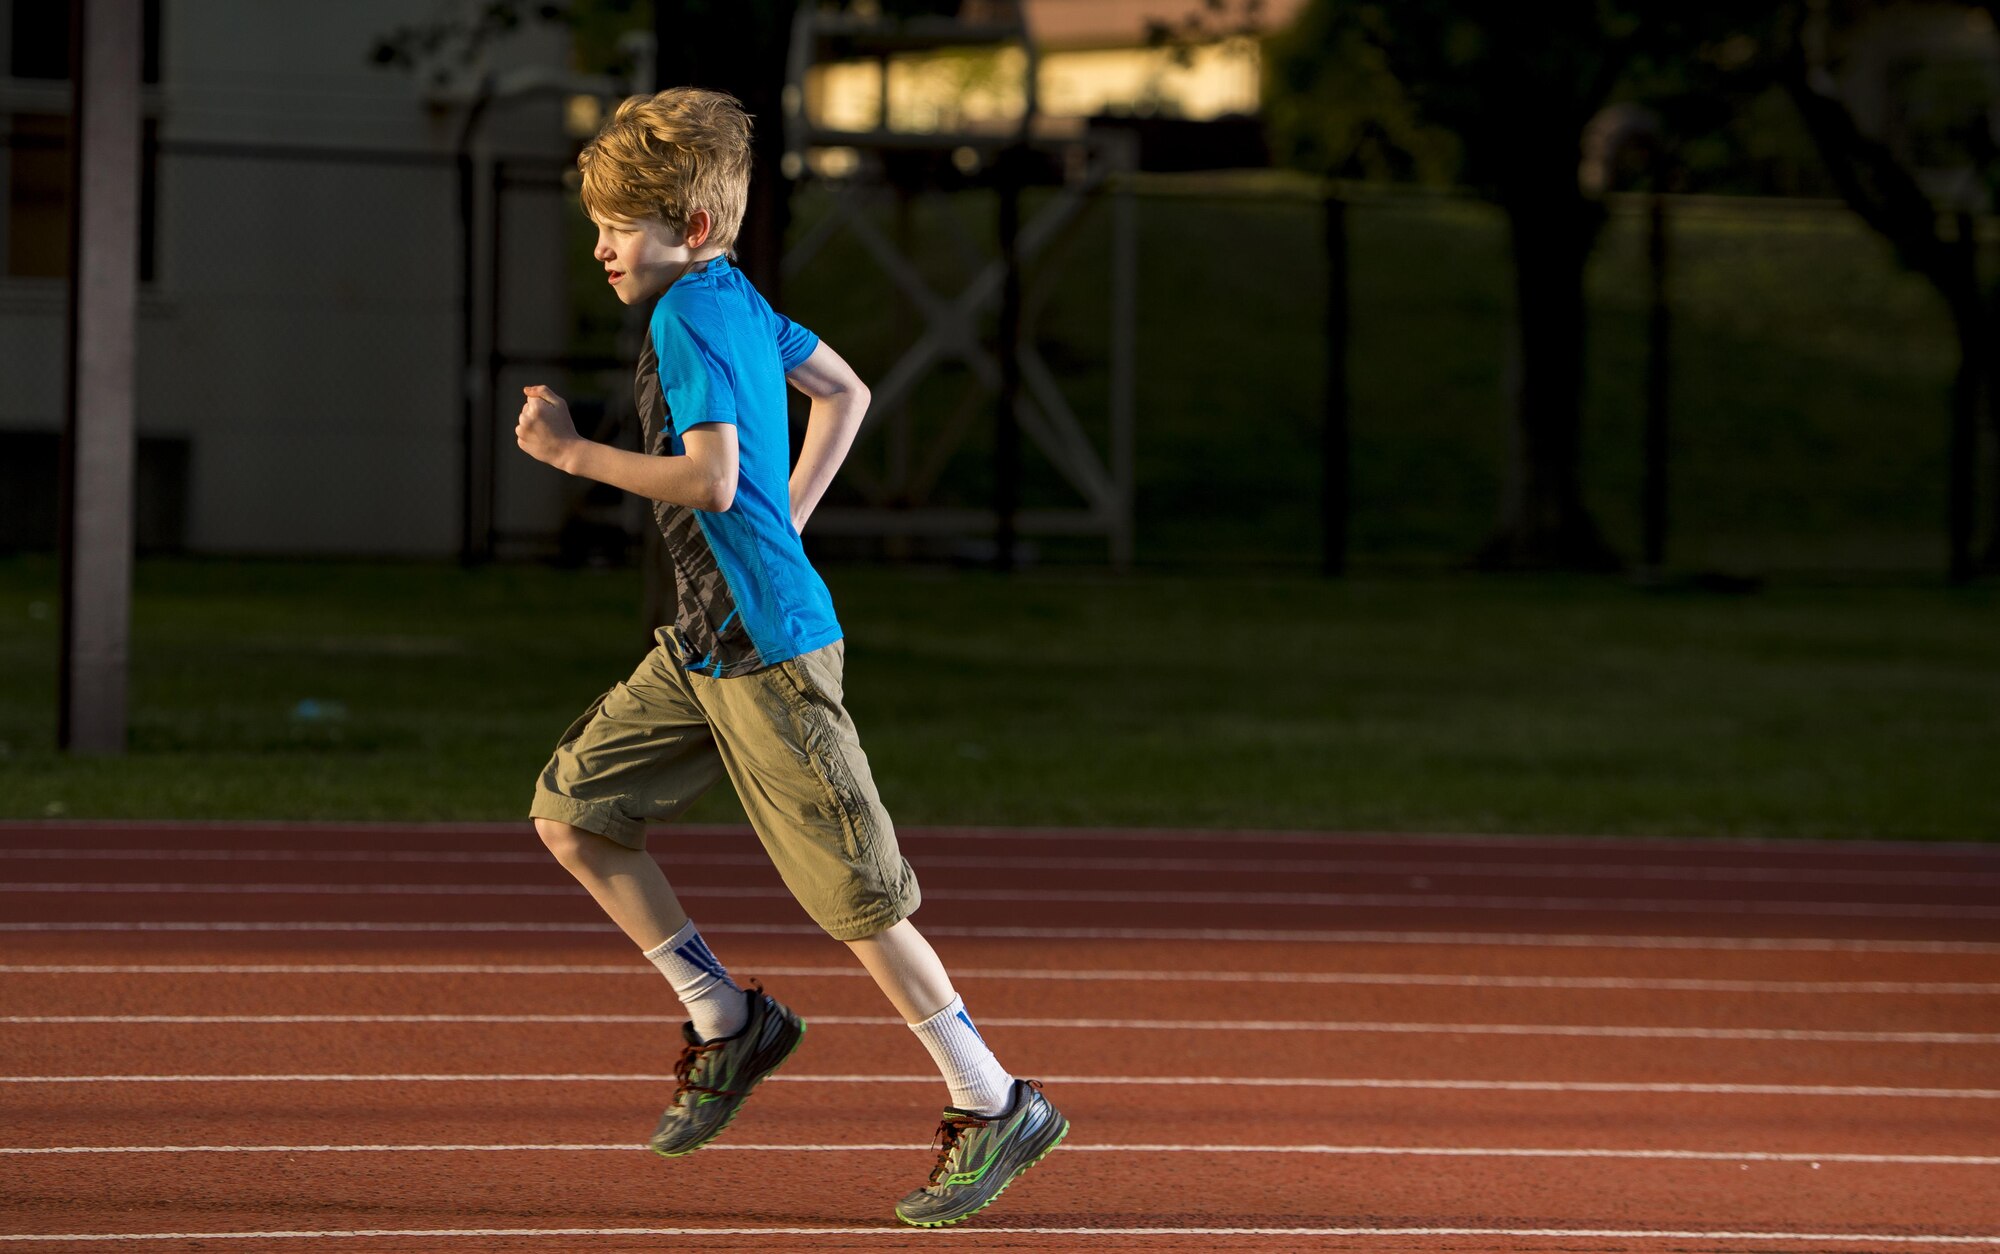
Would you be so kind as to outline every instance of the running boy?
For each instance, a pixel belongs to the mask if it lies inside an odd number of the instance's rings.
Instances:
[[[536,460],[650,498],[679,584],[675,620],[629,678],[613,687],[568,730],[537,782],[531,813],[544,844],[667,978],[688,1013],[674,1095],[649,1144],[667,1158],[691,1153],[722,1132],[753,1088],[783,1062],[804,1036],[805,1022],[755,985],[743,991],[705,944],[646,847],[646,823],[673,819],[726,773],[784,882],[820,927],[847,944],[942,1070],[949,1094],[930,1180],[896,1204],[898,1219],[925,1228],[953,1224],[981,1209],[1064,1138],[1068,1124],[1031,1081],[1012,1078],[981,1039],[937,955],[908,919],[920,898],[842,701],[843,636],[826,587],[807,559],[798,536],[842,461],[865,414],[870,393],[836,351],[772,309],[730,261],[750,182],[750,120],[732,97],[681,88],[626,100],[579,156],[582,207],[599,229],[594,254],[623,303],[655,302],[635,381],[646,453],[628,452],[578,437],[564,401],[546,386],[526,387],[516,440]],[[785,382],[812,399],[797,467],[790,466]]]

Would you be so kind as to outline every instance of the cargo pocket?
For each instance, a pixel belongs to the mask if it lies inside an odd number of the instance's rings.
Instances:
[[[847,720],[836,689],[831,694],[801,659],[792,659],[779,664],[791,687],[790,699],[801,744],[835,814],[839,816],[853,859],[880,872],[881,862],[876,846],[875,804],[856,773],[852,756],[860,753],[859,739],[847,731]]]
[[[579,738],[585,729],[600,712],[611,694],[610,690],[598,697],[586,711],[573,721],[559,738],[554,747],[559,750],[569,745]]]

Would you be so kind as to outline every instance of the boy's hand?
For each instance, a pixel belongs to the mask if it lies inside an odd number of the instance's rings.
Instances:
[[[562,459],[579,439],[565,401],[545,385],[535,385],[523,388],[525,398],[516,428],[517,444],[529,455],[544,463],[563,468]]]

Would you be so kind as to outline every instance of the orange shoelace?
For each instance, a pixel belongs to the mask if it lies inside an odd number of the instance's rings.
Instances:
[[[937,1186],[949,1173],[950,1160],[961,1136],[968,1130],[986,1126],[989,1120],[971,1116],[950,1115],[939,1124],[934,1143],[939,1152],[937,1160],[929,1175],[928,1184]]]
[[[696,1045],[684,1045],[683,1052],[673,1068],[677,1083],[670,1105],[678,1105],[683,1094],[691,1091],[721,1096],[739,1096],[734,1090],[712,1088],[692,1083],[691,1077],[700,1060],[708,1054],[722,1047],[727,1040],[718,1040]],[[747,983],[747,991],[761,996],[764,988],[759,981],[752,980]]]
[[[689,1092],[707,1093],[722,1096],[732,1095],[729,1090],[717,1089],[693,1083],[692,1076],[701,1059],[722,1047],[723,1042],[718,1041],[698,1045],[686,1044],[674,1067],[674,1073],[677,1083],[671,1104],[678,1105],[683,1095]]]

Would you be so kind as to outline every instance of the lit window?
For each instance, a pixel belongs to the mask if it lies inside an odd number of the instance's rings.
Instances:
[[[68,192],[70,165],[68,116],[59,114],[15,114],[8,119],[7,160],[7,197],[4,222],[7,276],[59,278],[68,274],[70,215]],[[154,278],[158,152],[156,122],[151,118],[144,120],[141,146],[139,248],[139,280],[148,283]]]
[[[69,258],[69,119],[65,113],[34,112],[0,116],[0,131],[5,134],[6,202],[0,229],[5,238],[5,276],[55,278],[67,275]],[[58,83],[67,81],[70,72],[71,0],[0,0],[7,8],[7,72],[12,79]],[[142,137],[139,261],[141,282],[153,279],[156,225],[157,129],[154,119],[147,118]],[[142,12],[142,80],[149,84],[159,82],[160,0],[144,0]]]

